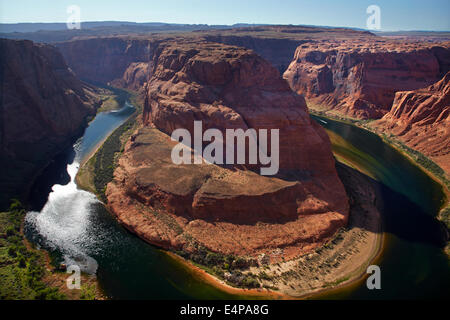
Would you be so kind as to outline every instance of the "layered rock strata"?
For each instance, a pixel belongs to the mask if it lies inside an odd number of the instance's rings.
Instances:
[[[292,89],[306,97],[311,108],[320,111],[329,111],[334,114],[359,119],[375,119],[380,118],[390,110],[397,91],[414,90],[426,87],[436,82],[449,70],[450,42],[436,44],[387,40],[375,37],[362,40],[342,40],[338,41],[320,40],[300,45],[296,50],[295,55],[288,69],[284,74]]]
[[[450,71],[439,81],[432,85],[425,88],[411,91],[403,91],[397,92],[391,109],[383,118],[373,123],[374,127],[384,133],[393,134],[408,146],[420,152],[429,157],[433,160],[446,171],[447,175],[450,173]]]

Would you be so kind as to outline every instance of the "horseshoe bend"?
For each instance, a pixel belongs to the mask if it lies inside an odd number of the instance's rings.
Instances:
[[[449,219],[449,119],[450,45],[448,32],[370,32],[364,29],[287,25],[190,25],[86,21],[81,29],[60,30],[58,25],[3,24],[0,36],[1,53],[0,164],[0,299],[287,299],[322,298],[355,299],[441,298],[448,296]],[[203,309],[188,306],[191,315]]]
[[[329,141],[323,129],[309,118],[304,99],[293,92],[269,63],[248,50],[221,45],[187,43],[181,47],[178,42],[176,48],[169,45],[162,49],[152,77],[147,85],[142,127],[135,132],[126,146],[113,180],[107,187],[108,206],[121,222],[149,242],[165,247],[190,251],[203,247],[214,252],[225,254],[246,255],[255,257],[282,247],[285,258],[292,258],[313,248],[329,238],[336,230],[345,225],[348,217],[348,200],[343,186],[337,175]],[[280,128],[280,174],[274,177],[264,177],[247,168],[232,167],[227,168],[216,165],[174,165],[169,157],[174,144],[168,135],[176,128],[193,128],[193,120],[203,120],[204,127],[217,128]]]

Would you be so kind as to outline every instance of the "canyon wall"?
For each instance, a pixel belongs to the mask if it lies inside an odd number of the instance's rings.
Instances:
[[[159,43],[157,40],[146,40],[130,39],[118,37],[110,38],[99,38],[69,41],[56,44],[70,67],[78,78],[95,83],[111,83],[126,88],[135,90],[142,87],[149,77],[147,64],[151,61],[153,54]]]
[[[252,50],[275,66],[280,73],[284,72],[291,62],[295,51],[298,46],[305,43],[313,42],[317,39],[334,39],[351,38],[362,39],[375,37],[368,32],[336,28],[329,28],[290,26],[265,26],[261,27],[233,28],[228,30],[204,31],[198,31],[181,35],[166,35],[160,34],[126,36],[114,36],[93,38],[86,37],[54,44],[60,49],[68,64],[78,77],[84,80],[103,83],[112,82],[112,84],[136,90],[142,87],[145,82],[150,79],[152,67],[148,65],[160,44],[170,41],[182,41],[187,39],[200,42],[206,41],[236,46]]]
[[[144,39],[132,39],[121,37],[75,40],[55,44],[60,50],[71,68],[79,78],[93,82],[106,83],[138,91],[144,86],[145,82],[151,78],[152,58],[161,43],[174,40],[170,37],[155,37]],[[207,41],[239,46],[253,50],[271,63],[283,74],[292,59],[293,54],[298,45],[305,41],[301,40],[264,38],[248,36],[206,35],[198,34],[195,38],[199,42]]]
[[[335,231],[346,224],[348,217],[348,201],[344,188],[337,175],[330,143],[325,131],[309,117],[304,99],[292,91],[273,66],[250,50],[214,43],[184,40],[180,41],[168,41],[160,45],[151,62],[151,77],[145,88],[146,100],[143,112],[143,126],[135,132],[126,145],[113,181],[107,187],[108,206],[124,226],[147,241],[162,247],[195,251],[201,247],[219,253],[255,256],[262,253],[272,256],[273,250],[282,250],[278,257],[292,258],[319,245],[331,237]],[[252,167],[193,164],[174,165],[171,159],[171,150],[176,143],[169,136],[175,128],[185,128],[193,132],[193,120],[203,120],[203,129],[216,128],[223,132],[227,128],[280,129],[280,170],[277,176],[261,176]]]
[[[339,39],[343,38],[348,39],[364,39],[374,37],[372,33],[365,31],[337,28],[328,28],[301,26],[291,26],[276,25],[272,26],[262,26],[242,28],[236,28],[229,30],[203,31],[199,33],[204,40],[246,48],[252,50],[265,59],[272,63],[282,75],[284,73],[291,62],[296,48],[306,43],[314,42],[318,39]]]
[[[88,115],[94,115],[98,100],[93,88],[79,81],[68,68],[63,58],[56,48],[48,45],[35,44],[30,41],[21,41],[0,39],[1,88],[0,131],[0,164],[1,168],[0,181],[0,207],[4,208],[8,203],[11,197],[24,197],[28,186],[32,182],[35,175],[42,168],[63,148],[69,146],[73,138],[82,133]]]
[[[106,83],[134,90],[138,90],[151,78],[152,58],[161,42],[171,41],[172,37],[150,37],[146,39],[133,39],[117,37],[111,38],[103,38],[75,40],[55,44],[60,50],[71,68],[79,78],[93,82]],[[253,50],[261,56],[269,61],[283,74],[292,59],[293,54],[302,40],[263,38],[248,36],[206,35],[199,34],[196,38],[200,41],[214,42],[238,46]]]
[[[425,88],[411,91],[403,91],[397,92],[391,109],[383,118],[371,124],[375,128],[383,133],[396,135],[404,144],[422,153],[430,158],[443,168],[448,176],[450,173],[450,71],[441,80],[430,86]]]
[[[284,76],[293,90],[305,96],[310,109],[341,117],[363,119],[379,119],[391,110],[396,92],[414,90],[424,88],[438,81],[450,70],[450,44],[446,42],[403,41],[378,37],[366,32],[360,32],[341,29],[264,27],[245,28],[228,31],[200,32],[175,38],[170,36],[153,36],[145,38],[133,39],[123,37],[75,40],[58,44],[58,46],[74,71],[80,78],[95,82],[105,82],[144,93],[146,84],[150,79],[156,69],[154,57],[158,56],[166,43],[173,41],[186,41],[220,43],[249,48],[272,63],[279,71],[283,70],[288,61],[292,60]]]
[[[398,41],[372,37],[362,40],[319,40],[303,44],[296,49],[294,58],[284,75],[293,90],[304,95],[308,100],[309,107],[319,111],[328,111],[332,114],[361,119],[374,119],[380,118],[390,110],[397,91],[413,90],[426,87],[439,80],[449,69],[450,46],[448,42],[439,44]]]

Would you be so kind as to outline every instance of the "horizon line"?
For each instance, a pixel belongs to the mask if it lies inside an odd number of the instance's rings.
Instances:
[[[89,21],[81,21],[81,24],[86,23],[120,23],[143,24],[164,24],[171,25],[212,26],[226,26],[231,27],[236,25],[263,26],[280,26],[313,27],[352,29],[356,29],[364,31],[375,32],[450,32],[450,30],[414,29],[399,29],[395,30],[391,29],[386,29],[374,30],[358,27],[344,26],[322,25],[300,24],[289,24],[267,23],[260,23],[238,22],[231,24],[219,24],[197,23],[186,23],[172,22],[152,21],[140,22],[125,20],[91,20]],[[30,24],[66,24],[66,22],[1,22],[0,20],[0,25],[7,25]],[[61,31],[59,30],[47,30],[50,31]],[[19,33],[29,33],[27,32],[16,32]],[[7,32],[10,33],[15,33],[13,32]]]

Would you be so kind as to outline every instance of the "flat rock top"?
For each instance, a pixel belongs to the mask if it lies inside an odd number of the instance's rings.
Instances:
[[[116,169],[114,181],[107,188],[108,205],[111,210],[126,227],[147,241],[161,247],[191,251],[197,248],[193,243],[203,246],[209,250],[226,254],[248,255],[255,257],[262,253],[269,253],[282,247],[283,256],[289,259],[314,248],[328,239],[336,230],[345,225],[347,218],[346,211],[336,212],[328,202],[319,199],[306,190],[314,186],[312,180],[296,181],[291,176],[289,181],[274,177],[266,177],[247,170],[222,168],[216,165],[173,165],[170,156],[171,150],[176,142],[170,140],[169,136],[154,128],[143,127],[136,132],[128,143]]]
[[[147,187],[155,183],[164,191],[178,195],[195,194],[201,187],[201,192],[220,198],[239,195],[259,195],[274,192],[293,185],[297,182],[287,181],[272,177],[261,176],[251,171],[226,169],[216,165],[200,164],[190,164],[175,165],[171,159],[171,152],[176,143],[169,136],[154,128],[145,127],[139,130],[128,150],[131,154],[131,164],[139,168],[136,173],[136,181],[139,186]]]
[[[434,43],[418,41],[410,41],[389,39],[378,37],[371,38],[336,40],[317,40],[306,43],[299,46],[297,50],[306,51],[328,51],[335,50],[341,52],[375,53],[387,53],[391,52],[395,53],[406,52],[412,52],[431,48],[437,46],[441,46],[446,48],[450,48],[450,41],[445,41]]]

